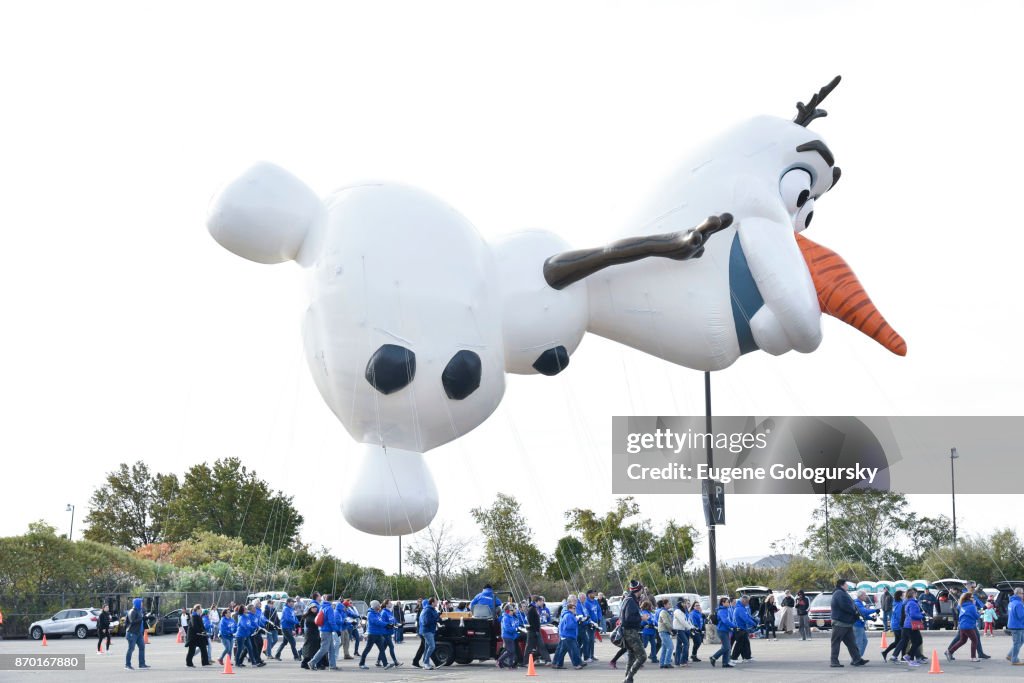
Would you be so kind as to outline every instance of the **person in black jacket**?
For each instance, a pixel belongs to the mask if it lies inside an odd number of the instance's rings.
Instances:
[[[319,606],[316,602],[312,602],[309,606],[303,618],[305,637],[304,643],[301,651],[302,657],[301,668],[310,670],[309,663],[319,650],[321,645],[321,641],[319,629],[315,622],[317,613],[319,612]]]
[[[102,642],[105,637],[106,640],[106,652],[109,652],[111,641],[110,624],[111,622],[110,617],[109,606],[105,604],[102,608],[98,618],[97,633],[97,652],[103,654]]]
[[[188,649],[186,657],[186,666],[194,667],[193,660],[197,647],[201,655],[202,665],[207,666],[211,665],[207,652],[207,642],[208,636],[203,623],[201,605],[196,604],[193,608],[189,618],[189,624],[187,636],[187,645]]]
[[[847,580],[839,579],[836,583],[836,588],[832,595],[831,606],[831,620],[832,624],[831,645],[831,667],[836,668],[844,666],[839,661],[839,653],[841,644],[845,644],[851,656],[852,666],[861,666],[869,662],[861,656],[854,632],[854,624],[862,619],[860,612],[846,588]]]
[[[810,600],[806,596],[803,590],[799,590],[795,602],[797,627],[802,640],[807,640],[811,638],[809,615]]]
[[[620,615],[623,632],[623,645],[629,650],[629,662],[624,683],[633,683],[634,677],[638,670],[643,667],[647,658],[641,635],[641,616],[638,595],[644,590],[644,586],[637,580],[631,580],[620,607]]]
[[[532,598],[527,611],[527,639],[523,657],[528,660],[530,653],[536,653],[535,658],[538,664],[549,664],[550,660],[546,647],[541,636],[540,625],[541,627],[539,608],[540,598],[536,596]]]

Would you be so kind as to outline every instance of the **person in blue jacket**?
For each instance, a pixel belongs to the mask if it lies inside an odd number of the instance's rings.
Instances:
[[[690,637],[692,650],[690,658],[691,662],[698,662],[702,661],[697,656],[698,650],[704,640],[705,632],[705,618],[702,611],[702,605],[699,600],[695,600],[688,615],[688,619],[692,625],[690,632]]]
[[[125,668],[129,670],[133,669],[131,662],[133,651],[138,647],[138,664],[140,669],[150,668],[145,663],[145,638],[144,634],[145,624],[145,613],[143,609],[143,599],[134,597],[132,604],[132,608],[128,613],[125,621],[126,637],[128,644],[125,661]]]
[[[263,662],[262,655],[263,651],[264,635],[267,626],[267,622],[260,604],[257,602],[250,605],[250,613],[254,626],[254,630],[251,638],[253,642],[253,650],[256,654],[259,661]]]
[[[514,668],[518,667],[517,645],[520,623],[518,618],[515,614],[511,603],[505,605],[503,614],[500,621],[501,625],[501,636],[503,644],[503,648],[498,658],[497,663],[499,668]]]
[[[584,632],[584,642],[582,650],[582,657],[584,661],[592,663],[597,661],[594,655],[595,643],[595,632],[600,629],[604,622],[604,616],[599,602],[596,598],[597,591],[592,588],[587,591],[584,606],[589,622],[588,626]]]
[[[201,619],[205,633],[209,634],[206,639],[207,661],[212,661],[212,650],[213,630],[212,623],[209,616],[208,610],[202,610]]]
[[[874,617],[879,610],[875,608],[866,607],[867,595],[867,590],[860,590],[857,594],[857,598],[853,601],[861,617],[862,618],[854,623],[854,633],[857,644],[859,648],[862,659],[867,649],[866,621]]]
[[[341,642],[343,653],[343,658],[347,660],[354,658],[349,652],[350,645],[354,640],[354,656],[359,657],[360,641],[360,635],[359,631],[360,617],[358,611],[353,605],[351,600],[346,598],[341,603],[339,607],[339,613]]]
[[[540,599],[538,607],[538,613],[541,625],[550,624],[552,620],[551,613],[550,609],[546,607],[546,602],[542,599]]]
[[[756,630],[758,625],[757,619],[751,615],[749,608],[749,597],[743,596],[734,602],[733,613],[733,620],[736,625],[736,629],[733,634],[733,644],[731,658],[736,663],[753,660],[749,636],[750,631]]]
[[[237,624],[228,609],[225,609],[221,615],[218,628],[221,642],[223,646],[223,650],[218,660],[218,664],[223,665],[223,660],[225,656],[232,656],[232,651],[234,639],[237,628]]]
[[[322,617],[322,623],[318,628],[321,641],[320,647],[308,665],[315,670],[326,657],[330,670],[337,670],[336,650],[334,637],[337,630],[337,615],[335,607],[331,601],[331,596],[324,596],[320,609]]]
[[[390,599],[385,599],[382,605],[381,615],[382,620],[389,626],[383,636],[383,642],[390,654],[392,662],[388,664],[382,648],[378,658],[378,663],[385,668],[391,668],[400,666],[400,662],[397,661],[392,635],[395,629],[400,627],[391,608],[392,604]]]
[[[258,667],[265,665],[255,647],[253,636],[257,627],[257,623],[255,615],[255,607],[251,604],[247,610],[242,606],[237,607],[237,627],[235,639],[235,644],[238,666],[245,667],[244,660],[247,655],[251,663]]]
[[[558,624],[560,641],[555,654],[553,668],[558,669],[564,668],[564,655],[569,654],[574,669],[581,669],[585,666],[581,659],[577,639],[578,635],[577,606],[575,599],[567,601],[560,615]]]
[[[274,658],[279,661],[281,660],[281,653],[286,645],[290,645],[294,660],[299,660],[294,633],[296,626],[299,624],[294,611],[294,598],[287,598],[285,606],[282,611],[280,622],[282,633],[282,638],[276,654]]]
[[[961,623],[960,617],[964,603],[963,596],[970,596],[970,603],[974,606],[976,614],[980,615],[984,610],[984,604],[980,601],[975,593],[968,589],[960,597],[954,605],[954,611],[957,617],[958,625]],[[990,659],[991,657],[984,653],[982,642],[979,637],[976,646],[976,652],[979,659]],[[954,647],[960,641],[960,630],[958,630],[946,650],[952,652]],[[979,628],[976,622],[975,629]],[[969,586],[975,585],[970,582]]]
[[[1012,645],[1007,657],[1014,666],[1024,665],[1019,658],[1020,649],[1024,643],[1024,588],[1017,587],[1009,599],[1007,606],[1007,627],[1012,637]]]
[[[378,661],[385,657],[385,637],[391,627],[382,614],[381,602],[374,600],[370,602],[370,609],[367,613],[367,635],[359,665],[360,669],[368,669],[365,663],[368,655],[375,645],[379,651]]]
[[[917,591],[911,588],[906,591],[906,596],[903,607],[904,615],[903,627],[908,638],[909,650],[903,659],[912,667],[918,667],[925,659],[922,652],[923,641],[921,631],[913,627],[914,621],[923,623],[924,615],[916,598]]]
[[[731,639],[731,635],[736,626],[733,617],[732,601],[727,596],[719,599],[719,604],[715,615],[715,624],[721,644],[720,648],[710,658],[710,663],[715,666],[718,659],[721,659],[723,668],[733,668],[729,662]]]
[[[883,661],[887,661],[890,652],[892,652],[892,662],[900,662],[909,642],[909,635],[904,633],[902,628],[903,616],[904,592],[898,589],[893,596],[893,602],[891,608],[889,625],[894,635],[893,641],[882,653]]]
[[[961,598],[958,619],[958,639],[955,644],[946,650],[945,655],[949,661],[954,661],[953,653],[969,640],[971,644],[971,662],[981,662],[977,654],[977,647],[979,640],[977,625],[978,621],[978,610],[972,595],[965,593]]]
[[[423,642],[422,660],[425,664],[424,669],[435,669],[432,659],[436,646],[435,638],[439,618],[439,614],[436,608],[436,598],[432,597],[423,601],[418,620],[418,632]],[[417,661],[413,661],[414,666],[418,666]]]
[[[653,662],[657,661],[657,650],[660,643],[657,633],[656,622],[653,607],[649,600],[644,600],[640,605],[640,611],[642,628],[641,633],[642,641],[645,648],[650,646],[651,650],[648,661]]]
[[[482,605],[491,609],[491,618],[497,618],[500,613],[500,609],[502,605],[501,601],[495,596],[493,588],[490,584],[486,584],[481,592],[471,600],[469,608],[472,613],[476,605]]]

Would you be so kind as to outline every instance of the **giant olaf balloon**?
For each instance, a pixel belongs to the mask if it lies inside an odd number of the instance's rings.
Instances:
[[[815,351],[821,341],[821,312],[839,317],[901,356],[907,344],[886,324],[843,259],[799,234],[811,224],[816,203],[841,177],[830,149],[806,126],[826,112],[816,107],[840,81],[838,77],[799,107],[795,120],[757,117],[714,141],[670,177],[638,220],[619,240],[604,247],[574,251],[557,235],[542,231],[519,232],[488,244],[462,215],[433,196],[411,187],[382,183],[345,186],[322,200],[291,174],[271,164],[257,164],[225,187],[212,201],[207,225],[215,240],[234,253],[262,264],[294,260],[309,271],[310,301],[303,327],[306,358],[320,393],[360,447],[345,479],[343,514],[354,527],[372,534],[395,535],[416,532],[432,522],[439,495],[421,454],[464,435],[488,418],[504,395],[504,373],[555,375],[564,369],[586,330],[691,369],[720,370],[758,348],[772,354]]]

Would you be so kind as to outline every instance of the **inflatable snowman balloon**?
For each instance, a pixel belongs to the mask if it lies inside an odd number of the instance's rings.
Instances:
[[[212,201],[207,225],[215,240],[234,253],[262,264],[294,260],[310,272],[310,303],[303,326],[306,359],[321,395],[360,446],[344,481],[343,514],[352,526],[371,534],[400,535],[424,529],[437,513],[438,493],[422,454],[472,430],[490,416],[504,395],[504,372],[550,375],[561,373],[587,330],[683,366],[701,370],[723,369],[751,350],[813,352],[821,342],[820,313],[838,316],[902,356],[907,346],[881,317],[842,258],[798,234],[810,225],[816,203],[841,177],[830,149],[806,125],[826,112],[816,107],[838,82],[838,77],[799,108],[795,121],[761,116],[728,133],[679,168],[622,238],[603,247],[573,250],[557,235],[544,231],[523,231],[488,244],[462,215],[433,196],[411,187],[385,183],[348,186],[322,200],[293,175],[271,164],[257,164],[224,188]]]

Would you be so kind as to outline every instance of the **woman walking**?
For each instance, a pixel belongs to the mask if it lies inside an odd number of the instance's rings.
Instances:
[[[759,615],[762,634],[765,639],[769,638],[769,634],[777,641],[776,613],[780,610],[776,603],[774,595],[768,595],[762,604]]]
[[[698,600],[693,604],[688,617],[692,625],[690,632],[690,636],[692,644],[691,661],[696,662],[702,661],[697,656],[697,652],[703,641],[705,636],[705,618],[702,611],[702,603]]]
[[[303,629],[305,633],[304,643],[301,652],[302,660],[300,666],[304,669],[310,669],[310,662],[320,649],[321,645],[321,640],[319,628],[316,624],[316,618],[319,611],[319,605],[315,602],[311,602],[303,615]]]
[[[193,659],[198,648],[201,658],[202,666],[209,666],[211,663],[209,659],[207,648],[208,644],[208,634],[204,625],[201,604],[196,604],[193,608],[189,620],[189,626],[187,638],[187,645],[188,649],[186,657],[186,666],[194,668]]]
[[[656,619],[658,631],[658,635],[660,639],[660,657],[659,662],[660,668],[674,668],[671,663],[673,651],[672,648],[672,617],[669,611],[670,603],[668,599],[663,599],[658,601],[658,609],[656,613]]]
[[[893,633],[893,641],[882,653],[883,661],[888,661],[888,657],[890,652],[892,653],[892,662],[896,663],[900,661],[905,651],[909,641],[909,637],[905,635],[902,627],[903,619],[903,614],[904,594],[902,590],[897,590],[893,597],[890,620],[890,626]]]
[[[734,668],[729,662],[729,658],[731,642],[731,634],[736,625],[733,620],[733,614],[731,608],[731,601],[727,596],[720,599],[718,608],[715,614],[715,623],[720,641],[721,645],[718,651],[710,657],[710,663],[715,666],[718,659],[721,658],[723,668]]]
[[[382,606],[381,613],[381,617],[388,627],[383,637],[383,644],[387,649],[390,655],[392,661],[389,665],[382,648],[378,658],[378,663],[386,668],[398,667],[402,664],[397,661],[394,644],[393,635],[396,628],[402,628],[402,624],[398,624],[395,616],[391,610],[391,599],[385,599]]]
[[[111,640],[110,625],[111,621],[110,618],[109,605],[104,604],[98,617],[97,634],[97,652],[102,655],[104,651],[102,644],[104,637],[106,640],[106,652],[109,652]]]
[[[218,660],[218,664],[223,665],[224,656],[232,656],[232,648],[237,625],[231,616],[229,610],[225,609],[218,622],[218,631],[223,650]]]
[[[948,661],[954,661],[953,653],[970,640],[971,658],[972,663],[982,661],[978,656],[979,637],[977,627],[979,615],[972,595],[965,593],[960,599],[959,628],[960,639],[944,653]]]
[[[645,600],[640,604],[642,629],[641,634],[644,647],[650,646],[651,650],[648,661],[655,662],[658,646],[658,639],[655,619],[652,611],[653,606],[649,600]]]
[[[924,627],[924,615],[916,598],[917,592],[912,588],[907,590],[903,609],[905,614],[903,625],[909,644],[909,653],[902,658],[912,667],[918,667],[924,660],[922,649],[923,641],[921,632]]]

